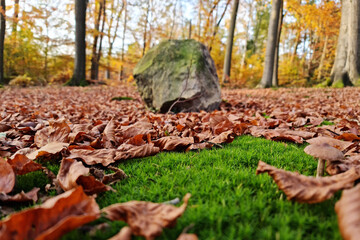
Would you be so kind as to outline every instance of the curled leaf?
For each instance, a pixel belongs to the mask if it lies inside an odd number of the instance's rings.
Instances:
[[[79,176],[83,175],[87,175],[89,173],[89,169],[83,166],[82,162],[79,162],[73,159],[65,158],[61,161],[61,163],[60,168],[57,177],[58,182],[61,188],[65,191],[78,187],[78,185],[76,182]]]
[[[116,151],[116,155],[114,159],[116,161],[124,160],[134,158],[138,158],[156,155],[156,154],[160,152],[160,148],[156,147],[155,147],[153,143],[149,144],[145,144],[140,146],[135,146],[125,151],[118,150]]]
[[[114,159],[115,154],[116,150],[114,149],[104,149],[94,150],[76,149],[72,149],[74,150],[70,150],[71,154],[68,158],[78,158],[82,160],[88,165],[101,164],[104,166],[108,166],[110,164],[115,162]]]
[[[48,200],[43,204],[37,207],[19,212],[11,215],[1,221],[0,222],[0,239],[36,239],[40,240],[51,239],[58,239],[66,233],[98,218],[100,211],[98,206],[93,197],[88,197],[83,191],[81,187],[73,189]]]
[[[39,164],[26,157],[25,155],[20,154],[16,154],[14,158],[13,159],[9,159],[8,162],[12,167],[16,175],[23,175],[34,171],[41,170],[42,168],[41,164]]]
[[[284,192],[289,200],[294,200],[298,202],[309,203],[318,203],[326,200],[332,197],[334,193],[340,190],[350,188],[353,186],[355,181],[360,178],[358,171],[354,168],[344,173],[329,177],[317,177],[319,178],[305,176],[300,174],[278,169],[261,161],[259,161],[258,167],[255,174],[259,174],[267,172],[274,180],[278,186],[280,190]]]
[[[102,210],[106,215],[107,218],[113,221],[117,220],[121,221],[125,221],[130,227],[134,235],[144,236],[147,239],[153,239],[157,236],[161,235],[163,228],[168,227],[174,226],[176,223],[176,219],[180,217],[186,209],[188,201],[191,195],[187,193],[184,198],[184,202],[182,206],[178,207],[170,205],[148,202],[136,201],[132,201],[124,203],[110,205]]]
[[[70,127],[68,125],[66,120],[64,119],[59,119],[61,120],[54,121],[50,121],[49,123],[49,127],[44,128],[41,130],[36,132],[34,141],[35,143],[38,147],[42,147],[52,142],[57,142],[68,143],[69,141],[69,135],[71,131]]]
[[[6,193],[4,194],[11,192],[15,184],[15,174],[12,167],[11,166],[7,161],[2,158],[0,158],[0,193]]]
[[[55,155],[59,153],[63,150],[68,147],[69,144],[67,143],[55,142],[51,142],[41,148],[40,149],[26,155],[29,159],[34,160],[40,157],[51,156]]]
[[[24,192],[23,191],[13,196],[10,196],[3,193],[0,193],[0,201],[3,202],[31,202],[35,203],[38,199],[38,197],[37,195],[40,188],[33,188],[32,190],[26,193]]]
[[[335,205],[335,210],[338,217],[338,221],[339,229],[344,240],[355,240],[359,238],[360,234],[360,227],[359,229],[360,221],[360,185],[358,185],[352,189],[344,190],[340,199]]]
[[[83,187],[85,193],[89,195],[97,194],[103,192],[111,190],[115,191],[109,186],[108,186],[101,182],[97,180],[96,180],[94,176],[85,176],[81,175],[83,176],[79,176],[76,181],[77,184]]]
[[[163,137],[153,142],[157,148],[158,146],[163,152],[163,150],[170,151],[181,151],[187,149],[190,145],[194,143],[194,138],[192,137],[183,137],[183,138],[175,136],[166,136],[168,137]]]

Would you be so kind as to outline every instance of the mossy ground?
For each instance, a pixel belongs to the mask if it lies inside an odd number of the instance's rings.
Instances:
[[[181,198],[188,192],[192,194],[187,210],[178,222],[175,228],[165,229],[163,235],[158,239],[175,239],[185,227],[194,224],[190,231],[197,234],[200,239],[325,239],[340,239],[334,205],[339,198],[340,194],[329,200],[319,204],[308,205],[295,203],[287,200],[283,192],[278,190],[276,185],[267,174],[257,176],[255,172],[259,160],[283,169],[299,172],[306,175],[315,175],[317,162],[303,152],[304,146],[274,142],[259,138],[255,138],[248,136],[243,136],[238,138],[232,143],[220,148],[197,152],[181,153],[162,153],[155,156],[142,159],[130,160],[118,165],[131,177],[114,185],[117,192],[109,192],[99,195],[97,201],[102,208],[114,203],[124,202],[132,200],[140,200],[158,202],[168,201],[177,197]],[[110,228],[98,232],[92,236],[81,230],[76,230],[66,235],[62,239],[106,239],[118,232],[125,223],[119,222],[111,222],[102,217],[91,225],[106,222],[110,223]],[[35,185],[45,185],[46,179],[39,173],[34,173],[20,177],[18,183],[18,189],[30,189]],[[56,172],[57,168],[53,166],[52,170]]]

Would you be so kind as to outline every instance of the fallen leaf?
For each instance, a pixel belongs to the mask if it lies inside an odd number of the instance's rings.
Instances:
[[[67,143],[56,142],[52,142],[33,152],[26,155],[29,159],[34,160],[40,157],[50,157],[54,155],[58,154],[66,148],[67,148],[69,144]]]
[[[0,193],[0,201],[3,202],[19,202],[17,203],[24,202],[30,202],[34,203],[37,202],[38,198],[38,191],[41,189],[39,188],[33,188],[32,190],[26,193],[24,192],[23,191],[13,196],[10,196],[3,193]]]
[[[12,167],[11,166],[7,161],[2,158],[0,158],[0,193],[6,193],[4,194],[11,192],[14,187],[15,183],[15,174]]]
[[[351,141],[350,142],[357,140],[355,141],[359,141],[360,139],[360,137],[359,137],[356,135],[352,133],[344,133],[340,135],[335,137],[335,139],[347,141]]]
[[[163,137],[153,142],[155,146],[160,148],[162,152],[163,150],[170,151],[182,151],[186,149],[192,144],[194,143],[194,138],[192,137],[185,137],[187,138],[182,137],[170,136],[166,136],[168,137]]]
[[[335,210],[337,214],[339,229],[342,236],[344,240],[357,240],[360,235],[360,230],[359,226],[360,222],[360,185],[358,185],[352,189],[344,190],[340,199],[335,205]]]
[[[61,188],[65,191],[78,187],[78,185],[76,182],[79,176],[89,174],[89,169],[83,166],[82,162],[79,162],[73,159],[68,158],[64,158],[61,162],[60,168],[57,176],[57,180]]]
[[[52,239],[58,239],[66,233],[96,219],[100,216],[100,210],[94,198],[88,196],[83,192],[82,187],[78,187],[48,200],[44,203],[42,205],[13,214],[0,221],[0,239],[35,239],[39,240]]]
[[[103,146],[106,148],[114,148],[116,144],[115,134],[115,130],[116,126],[113,119],[111,119],[104,129],[102,138]]]
[[[76,181],[77,184],[83,187],[84,192],[89,195],[97,194],[103,192],[111,190],[114,191],[116,191],[109,186],[108,186],[97,180],[96,180],[94,176],[84,176],[82,175],[78,177]]]
[[[354,168],[344,173],[329,177],[317,177],[319,178],[305,176],[300,174],[278,169],[261,161],[259,161],[258,167],[255,174],[259,174],[267,172],[274,180],[278,186],[280,190],[284,192],[289,200],[294,200],[298,202],[309,203],[317,203],[322,202],[332,197],[334,193],[340,190],[349,188],[353,187],[355,181],[360,178],[358,171]]]
[[[41,148],[42,147],[48,144],[53,142],[57,142],[68,143],[69,141],[69,135],[71,131],[70,127],[68,125],[66,120],[64,119],[59,119],[61,120],[53,121],[49,121],[49,127],[43,128],[43,129],[36,132],[34,141],[37,146]]]
[[[132,232],[131,228],[127,226],[126,226],[122,228],[119,233],[109,239],[110,240],[131,240]]]
[[[125,151],[116,150],[116,155],[114,159],[116,161],[121,161],[133,158],[138,158],[156,155],[156,154],[160,152],[160,148],[156,147],[155,147],[153,143],[149,144],[145,144],[140,146],[135,146]]]
[[[8,160],[9,165],[10,164],[14,171],[16,175],[22,175],[35,171],[40,170],[42,169],[42,165],[35,162],[28,158],[24,155],[20,154],[16,154],[14,157],[14,158]]]
[[[78,149],[74,149],[70,151],[71,155],[67,157],[75,159],[78,158],[88,165],[102,164],[103,166],[107,166],[110,164],[115,162],[114,158],[115,156],[116,150],[114,149],[106,149],[92,150]]]
[[[102,212],[105,213],[107,218],[113,221],[117,220],[120,221],[125,221],[130,227],[134,235],[143,236],[148,240],[153,239],[158,236],[162,234],[162,229],[166,227],[173,227],[176,223],[176,219],[180,217],[184,212],[187,206],[191,194],[186,194],[184,198],[184,202],[182,206],[178,207],[170,205],[148,202],[136,201],[132,201],[124,203],[114,204],[102,209]]]

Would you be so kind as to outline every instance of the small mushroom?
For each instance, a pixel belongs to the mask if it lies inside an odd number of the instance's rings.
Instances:
[[[308,146],[304,149],[305,153],[306,153],[316,158],[318,158],[318,162],[317,171],[316,177],[323,176],[324,174],[325,162],[326,160],[330,161],[334,161],[344,159],[344,154],[339,150],[333,147],[326,143],[321,143],[323,144],[313,144]]]

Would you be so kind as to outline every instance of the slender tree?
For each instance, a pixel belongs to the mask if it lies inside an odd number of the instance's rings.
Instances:
[[[360,85],[359,75],[360,71],[360,5],[359,1],[349,0],[342,0],[342,10],[341,17],[340,30],[335,60],[331,76],[331,81],[332,85],[338,87],[356,85]]]
[[[281,34],[282,30],[283,20],[284,15],[283,12],[283,1],[281,1],[281,4],[279,14],[279,20],[277,33],[276,46],[275,52],[274,67],[272,81],[272,85],[273,87],[277,87],[278,85],[278,76],[279,58],[279,50]]]
[[[264,69],[263,74],[261,81],[258,85],[257,87],[260,88],[267,88],[272,86],[272,82],[275,62],[276,49],[278,34],[279,23],[280,17],[280,11],[282,3],[282,0],[273,0],[272,3],[272,7],[268,31],[268,35],[266,48],[265,61]]]
[[[87,0],[75,0],[75,57],[74,71],[72,79],[68,83],[68,85],[73,86],[87,85],[86,76],[86,43],[85,39],[86,33],[86,16]]]
[[[124,22],[122,38],[121,58],[120,68],[119,81],[123,80],[124,74],[124,68],[125,52],[125,40],[127,28],[127,12],[128,14],[127,6],[127,2],[128,1],[124,0],[124,12],[125,10],[124,18]]]
[[[6,5],[5,0],[1,0],[1,7],[0,26],[0,84],[4,84],[4,45],[6,26],[6,17],[5,19]]]
[[[230,74],[231,64],[232,52],[233,46],[233,42],[235,29],[237,14],[239,2],[239,0],[235,0],[232,12],[231,19],[231,23],[229,29],[227,41],[227,45],[226,49],[224,65],[223,79],[222,79],[224,83],[228,82]]]
[[[99,0],[99,6],[96,12],[96,10],[95,10],[95,14],[97,11],[97,15],[95,19],[94,39],[92,49],[91,68],[90,73],[91,71],[91,80],[95,80],[97,79],[97,75],[98,55],[98,44],[100,29],[100,24],[103,14],[104,13],[103,8],[105,8],[105,5],[103,0]],[[96,5],[97,0],[95,3],[95,9],[97,4]]]

